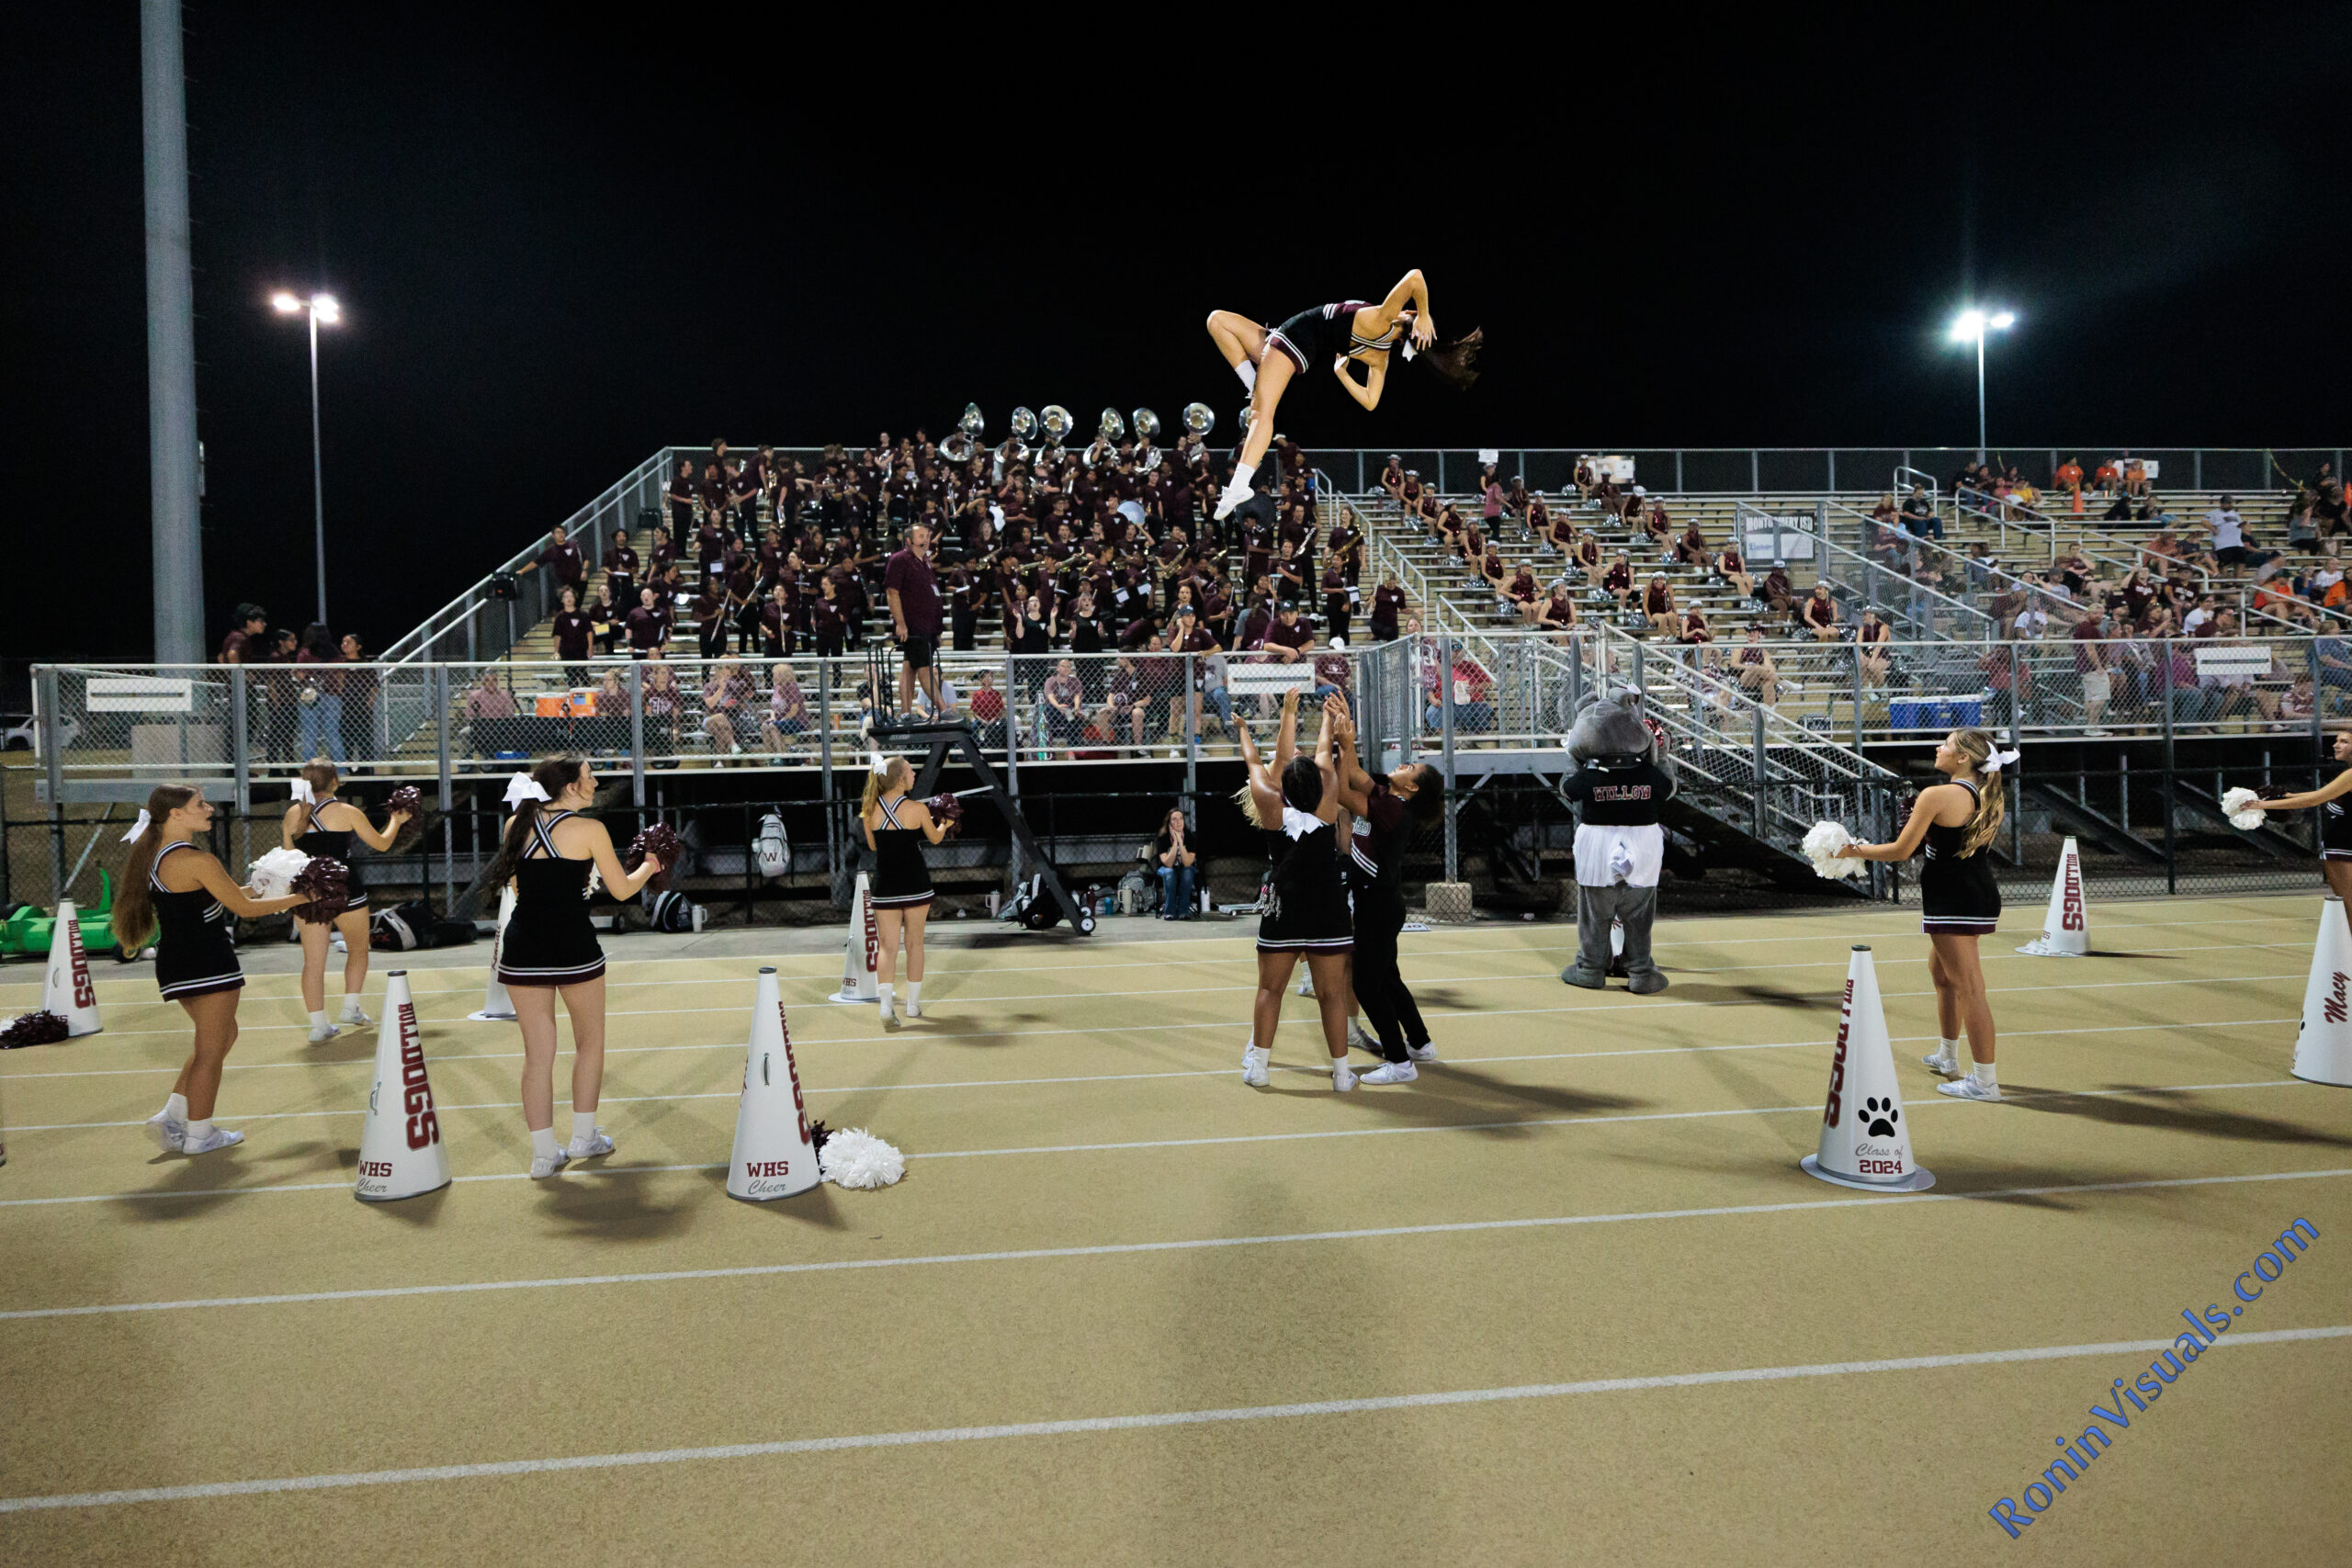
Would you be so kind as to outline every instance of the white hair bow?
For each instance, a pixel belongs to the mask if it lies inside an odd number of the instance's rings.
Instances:
[[[2001,750],[1996,748],[1979,771],[1985,773],[1999,773],[2007,766],[2018,761],[2021,753],[2018,750]]]
[[[128,842],[135,840],[144,833],[152,824],[151,813],[142,807],[138,812],[135,819],[130,829],[122,836],[121,841]]]
[[[510,777],[503,803],[512,807],[526,800],[546,803],[550,798],[545,789],[529,773],[518,772]]]
[[[1408,335],[1402,347],[1403,357],[1408,362],[1415,358],[1418,351],[1415,344]]]
[[[307,778],[298,775],[290,782],[291,799],[307,805],[314,805],[316,801],[314,789]]]
[[[875,750],[872,753],[870,770],[876,776],[887,776],[889,771],[890,759],[882,750]]]

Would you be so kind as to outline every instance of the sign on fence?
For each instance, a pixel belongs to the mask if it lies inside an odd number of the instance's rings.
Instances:
[[[1236,695],[1282,692],[1295,689],[1303,692],[1310,689],[1316,684],[1316,671],[1311,661],[1303,661],[1291,664],[1228,664],[1227,678],[1227,689]]]
[[[1815,518],[1811,514],[1781,516],[1743,509],[1739,513],[1742,549],[1749,563],[1814,559],[1815,555]]]
[[[192,712],[191,680],[156,677],[92,677],[85,682],[85,707],[87,712],[184,713]]]
[[[2252,679],[2267,675],[2272,669],[2273,653],[2267,645],[2226,645],[2220,647],[2199,647],[2194,651],[2195,666],[2199,678]]]

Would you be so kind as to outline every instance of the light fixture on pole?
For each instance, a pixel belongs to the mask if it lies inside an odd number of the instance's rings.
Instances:
[[[2017,319],[2015,312],[2007,310],[1991,312],[1973,308],[1962,311],[1950,329],[1950,339],[1955,343],[1973,343],[1976,351],[1979,416],[1979,444],[1976,458],[1980,464],[1987,460],[1985,402],[1984,337],[1987,330],[2006,332],[2014,326]]]
[[[318,327],[340,323],[340,303],[330,294],[315,293],[306,299],[282,289],[272,296],[271,305],[280,314],[302,313],[308,317],[313,448],[315,556],[317,579],[317,624],[327,623],[326,583],[324,559],[322,472],[320,424],[318,364]]]

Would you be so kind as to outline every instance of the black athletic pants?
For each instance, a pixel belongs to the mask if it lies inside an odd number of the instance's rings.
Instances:
[[[1406,915],[1402,892],[1359,885],[1355,889],[1353,979],[1355,996],[1380,1043],[1387,1062],[1405,1063],[1408,1046],[1428,1046],[1430,1039],[1414,999],[1399,973],[1398,939]]]

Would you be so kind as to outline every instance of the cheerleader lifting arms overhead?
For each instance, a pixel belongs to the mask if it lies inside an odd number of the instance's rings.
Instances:
[[[1960,1073],[1956,1052],[1963,1027],[1973,1062],[1970,1075],[1939,1086],[1939,1091],[1962,1099],[1997,1100],[1995,1028],[1978,956],[1978,940],[1996,927],[2001,903],[1986,852],[2005,816],[2004,768],[2018,760],[2017,750],[2002,751],[1984,730],[1971,728],[1953,731],[1938,749],[1933,766],[1950,781],[1921,791],[1897,840],[1888,844],[1849,843],[1838,852],[1840,857],[1900,863],[1924,849],[1928,860],[1919,876],[1923,930],[1933,944],[1928,964],[1937,999],[1940,1033],[1939,1051],[1922,1059],[1928,1067],[1948,1077]]]
[[[1378,407],[1392,350],[1403,342],[1408,360],[1419,356],[1456,389],[1466,389],[1476,378],[1475,363],[1482,338],[1477,331],[1452,344],[1438,344],[1424,277],[1416,268],[1407,273],[1378,305],[1351,300],[1311,308],[1272,328],[1233,311],[1214,310],[1205,321],[1210,336],[1251,394],[1248,431],[1238,463],[1215,510],[1215,520],[1224,520],[1252,495],[1251,479],[1273,435],[1273,416],[1292,378],[1328,365],[1351,397],[1368,412]],[[1350,367],[1361,363],[1365,370],[1360,382]]]
[[[1253,823],[1274,838],[1280,858],[1270,877],[1270,896],[1258,937],[1258,974],[1251,1039],[1244,1053],[1243,1081],[1258,1088],[1268,1084],[1268,1060],[1286,987],[1301,954],[1306,957],[1323,1026],[1334,1090],[1353,1089],[1357,1077],[1348,1064],[1346,1026],[1351,1010],[1347,964],[1354,936],[1336,843],[1340,789],[1334,761],[1334,711],[1344,713],[1344,698],[1328,698],[1313,756],[1295,755],[1297,690],[1285,693],[1273,770],[1262,764],[1246,721],[1238,725],[1249,780],[1235,798]]]

